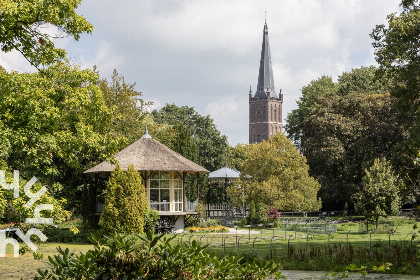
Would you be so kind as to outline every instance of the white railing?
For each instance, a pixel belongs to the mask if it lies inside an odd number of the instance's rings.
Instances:
[[[185,210],[188,212],[192,212],[196,210],[195,209],[198,203],[198,200],[194,201],[187,201],[185,206]]]
[[[150,204],[150,208],[153,209],[160,211],[171,212],[181,212],[183,211],[182,206],[182,202],[151,202]]]

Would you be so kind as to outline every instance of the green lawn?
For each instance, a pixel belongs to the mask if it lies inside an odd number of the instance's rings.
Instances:
[[[52,255],[57,254],[56,247],[60,246],[64,248],[66,247],[77,252],[85,252],[94,247],[93,245],[81,244],[50,243],[42,243],[38,248],[38,252],[43,253],[44,257],[42,260],[35,260],[33,256],[32,252],[27,252],[17,258],[13,258],[13,249],[11,245],[8,245],[5,258],[0,258],[0,275],[2,280],[21,279],[32,279],[37,273],[37,268],[46,269],[46,263],[48,260],[48,256]],[[19,246],[23,246],[22,242]]]

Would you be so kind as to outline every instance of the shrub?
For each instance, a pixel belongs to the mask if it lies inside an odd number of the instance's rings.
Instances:
[[[150,232],[154,233],[159,219],[159,212],[155,209],[150,209],[150,208],[147,204],[146,214],[145,212],[144,219],[144,223],[145,221],[144,227],[144,231],[147,232],[151,231]]]
[[[105,197],[105,205],[99,223],[103,231],[107,233],[117,231],[123,233],[143,233],[144,229],[144,218],[147,203],[145,189],[139,174],[135,169],[133,165],[129,165],[127,172],[124,172],[118,164],[111,173],[107,187],[107,193]]]
[[[220,226],[216,226],[200,227],[190,227],[185,230],[191,232],[229,232],[229,229],[225,226],[218,225]]]
[[[49,258],[48,269],[44,270],[38,269],[38,275],[33,280],[60,279],[197,279],[264,279],[273,274],[277,278],[281,277],[278,266],[272,262],[262,262],[256,261],[240,264],[240,258],[226,256],[220,259],[204,251],[205,246],[201,246],[194,239],[191,244],[187,243],[173,245],[173,236],[168,238],[163,234],[154,237],[149,231],[146,236],[137,235],[131,236],[114,234],[109,237],[103,237],[99,234],[94,235],[91,239],[96,246],[85,254],[76,255],[68,249],[57,248],[59,255]]]
[[[197,206],[195,208],[195,212],[197,212],[197,218],[199,222],[204,221],[206,217],[206,207],[204,202],[198,202]]]
[[[265,211],[266,216],[269,221],[273,223],[277,220],[278,220],[281,214],[277,208],[270,206],[268,210]]]
[[[254,224],[258,223],[257,220],[257,216],[255,202],[252,200],[250,204],[250,213],[248,217],[248,223],[250,224]]]

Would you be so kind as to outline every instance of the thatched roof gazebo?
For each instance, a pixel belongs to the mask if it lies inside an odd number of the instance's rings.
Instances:
[[[133,164],[135,169],[141,173],[146,189],[147,197],[150,203],[150,207],[159,211],[160,216],[170,216],[175,219],[176,224],[179,217],[195,213],[185,211],[185,176],[188,174],[194,174],[198,177],[199,173],[209,173],[208,170],[191,161],[155,140],[149,134],[146,126],[145,134],[141,138],[117,153],[114,157],[124,171],[128,169],[128,165]],[[107,160],[83,172],[90,174],[109,174],[116,166]],[[199,194],[199,185],[197,179],[197,191]],[[184,218],[182,217],[182,229],[184,222]]]

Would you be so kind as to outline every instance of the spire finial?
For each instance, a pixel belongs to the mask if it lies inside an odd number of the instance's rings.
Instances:
[[[153,138],[149,135],[148,130],[147,125],[146,124],[144,135],[140,138]]]
[[[266,22],[266,17],[267,11],[265,11],[265,24]]]

